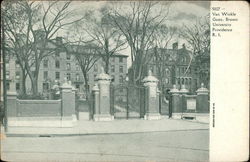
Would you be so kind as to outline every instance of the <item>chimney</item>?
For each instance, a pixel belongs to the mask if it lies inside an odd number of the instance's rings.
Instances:
[[[58,45],[62,45],[62,37],[56,37],[56,44]]]
[[[175,42],[175,44],[174,42],[172,46],[173,50],[177,50],[178,48],[178,42]]]
[[[35,34],[38,40],[42,40],[45,39],[46,35],[45,31],[44,31],[40,29],[39,29],[35,31]]]
[[[182,46],[183,49],[186,49],[185,43],[183,43]]]

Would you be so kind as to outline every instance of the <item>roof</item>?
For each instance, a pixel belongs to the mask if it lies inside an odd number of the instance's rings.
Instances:
[[[68,51],[68,52],[72,53],[77,52],[73,50],[77,50],[80,54],[80,52],[86,53],[84,54],[93,54],[93,50],[91,53],[91,51],[88,53],[87,50],[91,50],[92,49],[96,50],[100,49],[98,50],[103,51],[103,49],[99,47],[95,44],[91,43],[84,45],[67,45],[66,48]],[[115,54],[111,55],[111,57],[128,57],[128,56],[123,54],[117,53],[113,53]]]

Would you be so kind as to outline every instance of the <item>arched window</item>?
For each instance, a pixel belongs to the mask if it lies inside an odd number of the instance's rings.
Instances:
[[[182,78],[181,80],[182,86],[184,83],[184,78]]]
[[[167,67],[165,70],[167,76],[171,75],[170,74],[170,71]]]
[[[188,78],[185,78],[185,85],[188,85]]]
[[[192,79],[190,77],[189,79],[189,85],[193,84],[192,83]]]
[[[94,66],[94,71],[97,72],[98,71],[98,67],[96,63]]]

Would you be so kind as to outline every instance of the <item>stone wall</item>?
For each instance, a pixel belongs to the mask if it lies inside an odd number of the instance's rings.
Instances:
[[[196,91],[197,95],[188,95],[188,91],[186,90],[184,84],[180,90],[174,85],[173,89],[170,91],[171,95],[171,105],[170,109],[172,109],[172,114],[169,115],[173,118],[180,119],[186,118],[200,120],[203,122],[209,122],[209,90],[204,87],[203,83],[200,88]]]
[[[61,100],[17,100],[17,114],[11,114],[20,117],[27,117],[44,116],[61,116],[62,112],[61,107]]]
[[[7,114],[8,126],[25,126],[48,127],[71,127],[75,125],[76,121],[75,98],[75,88],[71,86],[71,84],[66,81],[61,87],[61,99],[57,100],[18,100],[16,92],[7,92]]]

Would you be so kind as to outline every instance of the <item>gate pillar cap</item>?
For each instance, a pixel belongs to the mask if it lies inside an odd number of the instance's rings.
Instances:
[[[92,89],[92,91],[99,91],[99,89],[98,84],[95,84]]]
[[[104,80],[111,81],[112,78],[107,74],[105,72],[103,67],[101,67],[101,73],[97,75],[98,76],[94,79],[98,81],[99,80]]]
[[[7,91],[7,96],[17,96],[17,92],[13,91]]]
[[[188,93],[189,92],[188,89],[187,90],[184,84],[182,85],[181,86],[180,93]]]
[[[72,87],[68,82],[66,78],[64,78],[64,82],[60,88],[63,89],[72,89]]]
[[[141,81],[144,83],[150,82],[155,83],[159,82],[158,81],[158,79],[152,75],[152,71],[150,69],[148,72],[148,76],[147,76]]]
[[[196,92],[199,94],[208,94],[209,90],[208,89],[204,87],[204,83],[201,83],[201,88],[199,88]]]
[[[171,88],[170,93],[179,93],[179,91],[174,83],[172,90]]]

